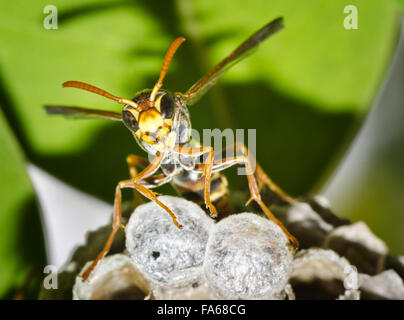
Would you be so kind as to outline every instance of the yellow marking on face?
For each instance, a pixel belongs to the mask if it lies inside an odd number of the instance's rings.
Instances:
[[[148,135],[143,135],[141,138],[143,141],[149,144],[155,144],[155,142],[156,142],[154,138]]]
[[[163,127],[158,130],[157,135],[158,140],[160,140],[167,135],[170,131],[171,130],[167,127]]]
[[[137,120],[138,120],[139,114],[139,113],[136,109],[132,108],[127,108],[129,109],[125,109],[128,111],[132,113],[132,114],[136,119]]]
[[[161,100],[164,95],[163,93],[162,95],[161,95],[156,99],[154,103],[154,107],[160,112],[161,112]]]
[[[172,119],[164,119],[164,123],[170,127],[172,126]]]
[[[138,124],[139,122],[139,129],[144,133],[148,132],[153,133],[155,133],[158,129],[164,125],[164,123],[163,119],[161,115],[155,108],[152,108],[148,110],[141,113],[139,117]]]

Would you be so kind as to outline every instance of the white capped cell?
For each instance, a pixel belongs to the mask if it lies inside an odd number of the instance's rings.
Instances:
[[[214,225],[214,221],[196,204],[178,197],[162,196],[157,198],[173,211],[183,228],[179,229],[174,224],[170,215],[162,208],[154,202],[149,202],[136,208],[126,227],[126,246],[133,263],[142,271],[145,276],[152,281],[177,285],[183,282],[189,282],[200,276],[201,268],[205,255],[205,251],[210,231]]]
[[[292,271],[292,263],[293,257],[287,247],[288,239],[278,225],[271,221],[252,213],[242,213],[227,217],[215,225],[208,242],[204,264],[204,272],[211,286],[215,288],[224,299],[275,299],[287,284]]]

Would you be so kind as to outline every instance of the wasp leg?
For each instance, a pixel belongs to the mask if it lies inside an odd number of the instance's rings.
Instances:
[[[239,151],[241,148],[242,154],[242,155],[235,156],[223,159],[215,162],[212,168],[214,172],[220,171],[225,169],[236,164],[244,164],[247,172],[247,178],[251,197],[246,204],[247,205],[254,200],[259,205],[266,215],[280,227],[288,238],[290,243],[295,251],[298,247],[298,242],[296,238],[292,235],[289,232],[283,224],[279,221],[265,204],[262,200],[254,173],[251,164],[252,160],[248,153],[248,149],[244,145],[240,148],[239,144]]]
[[[145,159],[136,155],[132,154],[129,154],[126,159],[127,164],[129,168],[129,172],[132,179],[134,179],[138,174],[138,172],[136,166],[140,166],[144,168],[148,166],[149,162]]]
[[[204,199],[206,207],[210,210],[210,216],[213,218],[217,217],[217,211],[210,198],[210,187],[212,174],[212,170],[214,161],[214,152],[213,148],[208,146],[204,147],[194,148],[190,148],[182,146],[178,146],[180,147],[176,147],[176,151],[185,155],[198,156],[208,153],[208,156],[203,166],[203,174],[205,178],[204,195]]]
[[[298,202],[298,200],[294,198],[281,189],[278,185],[275,184],[263,170],[261,166],[257,163],[256,164],[256,168],[255,175],[257,179],[259,185],[260,191],[264,185],[268,186],[270,190],[271,190],[285,200],[290,203]]]
[[[92,264],[88,267],[82,275],[83,280],[87,280],[89,276],[99,262],[109,251],[115,236],[120,227],[124,229],[122,222],[122,212],[121,201],[122,199],[121,190],[125,188],[133,188],[141,194],[150,200],[153,201],[165,210],[172,217],[173,223],[179,228],[183,227],[179,224],[175,215],[168,207],[156,198],[156,194],[143,185],[151,182],[146,179],[156,172],[159,167],[163,156],[159,154],[146,168],[133,179],[121,181],[117,184],[114,201],[114,208],[112,230],[104,247]],[[159,176],[155,176],[160,178],[160,182],[165,181]]]
[[[102,258],[108,253],[113,242],[115,236],[120,227],[124,229],[124,225],[122,223],[121,200],[121,189],[130,186],[129,184],[134,182],[131,180],[127,180],[125,181],[120,181],[117,186],[115,191],[114,206],[113,222],[112,226],[112,230],[103,249],[102,250],[93,262],[85,271],[82,275],[83,280],[87,280],[89,276],[93,270]]]
[[[290,203],[298,202],[298,200],[294,198],[281,189],[279,186],[274,183],[264,171],[257,161],[256,162],[254,158],[255,164],[255,170],[254,174],[257,180],[258,184],[259,190],[262,190],[262,187],[265,185],[269,187],[269,189],[275,193],[283,199]],[[233,147],[234,154],[240,152],[243,154],[248,153],[247,147],[242,143],[236,143],[231,147],[226,150],[226,151]]]
[[[148,166],[148,161],[145,159],[133,154],[129,154],[126,159],[126,160],[129,170],[130,178],[135,179],[138,174],[138,171],[136,166],[140,166],[144,168]],[[135,208],[140,204],[142,203],[142,199],[140,194],[134,189],[133,202],[133,208]]]
[[[167,176],[164,174],[161,174],[157,175],[142,179],[139,183],[146,188],[148,188],[149,189],[158,187],[171,181],[172,179],[172,177],[171,176]]]

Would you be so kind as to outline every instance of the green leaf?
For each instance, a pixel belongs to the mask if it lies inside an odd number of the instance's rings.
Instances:
[[[0,114],[0,193],[0,297],[5,297],[12,298],[13,292],[20,288],[25,281],[29,272],[35,270],[33,274],[37,275],[45,264],[45,256],[44,245],[37,205],[36,204],[34,191],[26,172],[24,157],[1,112]]]
[[[119,111],[121,107],[101,97],[71,89],[62,89],[60,85],[67,80],[82,80],[101,87],[115,94],[131,98],[137,90],[152,87],[158,76],[164,54],[171,41],[182,34],[188,39],[176,55],[165,80],[165,87],[173,91],[185,91],[206,71],[225,56],[249,35],[272,19],[283,15],[286,28],[261,45],[259,51],[229,71],[215,89],[190,110],[194,127],[199,130],[206,128],[255,128],[257,132],[257,157],[259,162],[280,185],[293,194],[306,193],[315,186],[336,162],[343,149],[348,143],[376,94],[391,59],[398,31],[397,5],[393,0],[353,0],[348,3],[358,7],[359,30],[346,30],[343,26],[345,1],[307,0],[303,2],[290,0],[214,1],[102,1],[88,0],[58,1],[59,25],[57,30],[46,30],[43,26],[43,10],[49,1],[27,1],[23,4],[4,0],[0,5],[0,60],[5,91],[10,94],[10,102],[4,108],[28,155],[34,162],[66,181],[111,202],[115,183],[128,176],[124,159],[129,152],[144,155],[123,126],[103,121],[71,121],[45,115],[42,106],[46,104],[62,104],[84,106]],[[243,177],[236,177],[231,187],[246,186]]]
[[[402,0],[396,0],[400,9],[401,12],[404,12],[404,1]]]

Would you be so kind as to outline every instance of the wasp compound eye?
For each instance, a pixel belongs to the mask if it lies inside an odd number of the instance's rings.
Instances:
[[[122,116],[122,118],[125,124],[131,131],[136,132],[139,128],[138,122],[134,115],[130,111],[126,110],[124,110]]]
[[[172,118],[174,113],[174,101],[171,95],[169,94],[165,94],[161,99],[160,104],[160,108],[163,118],[168,119]]]

